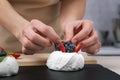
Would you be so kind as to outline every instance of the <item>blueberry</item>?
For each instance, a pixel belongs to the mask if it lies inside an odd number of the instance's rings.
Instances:
[[[69,52],[74,52],[74,50],[76,46],[70,41],[66,42],[62,41],[63,44],[67,53],[68,52],[71,53]],[[56,44],[55,50],[58,51],[60,51],[60,44]]]
[[[58,44],[56,44],[55,50],[58,51],[60,51],[60,45]]]
[[[75,46],[71,41],[66,42],[64,45],[67,53],[68,52],[74,52]]]
[[[67,42],[68,46],[69,45],[73,43],[70,41]]]
[[[4,50],[0,50],[0,56],[6,56],[7,54]]]

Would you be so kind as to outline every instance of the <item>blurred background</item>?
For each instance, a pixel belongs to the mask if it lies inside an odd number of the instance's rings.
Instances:
[[[99,37],[102,43],[102,47],[100,51],[97,55],[120,55],[120,0],[87,0],[87,2],[85,14],[84,19],[89,19],[95,22],[94,23],[94,24],[97,31],[98,31]]]

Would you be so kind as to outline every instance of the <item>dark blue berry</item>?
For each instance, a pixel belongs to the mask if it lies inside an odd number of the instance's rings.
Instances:
[[[55,50],[58,51],[60,51],[60,45],[58,44],[56,44]]]
[[[6,56],[7,54],[4,50],[0,50],[0,56]]]
[[[69,41],[64,44],[65,46],[66,52],[74,52],[75,45],[70,41]]]
[[[62,41],[63,44],[67,53],[68,52],[71,53],[69,52],[74,52],[74,50],[76,46],[70,41],[66,42]],[[55,50],[58,51],[60,51],[60,44],[56,44]]]

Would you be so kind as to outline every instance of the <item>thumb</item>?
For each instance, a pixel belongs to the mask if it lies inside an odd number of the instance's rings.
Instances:
[[[65,26],[64,30],[65,36],[64,37],[65,41],[69,41],[73,38],[74,32],[73,28],[74,30],[73,26]]]

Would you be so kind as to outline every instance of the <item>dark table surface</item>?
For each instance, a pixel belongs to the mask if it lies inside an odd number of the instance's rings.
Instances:
[[[119,75],[115,73],[100,65],[96,64],[87,64],[82,70],[70,72],[63,72],[50,70],[45,66],[34,66],[24,67],[20,67],[20,69],[18,75],[13,76],[4,78],[0,78],[0,80],[120,80],[120,75]]]

